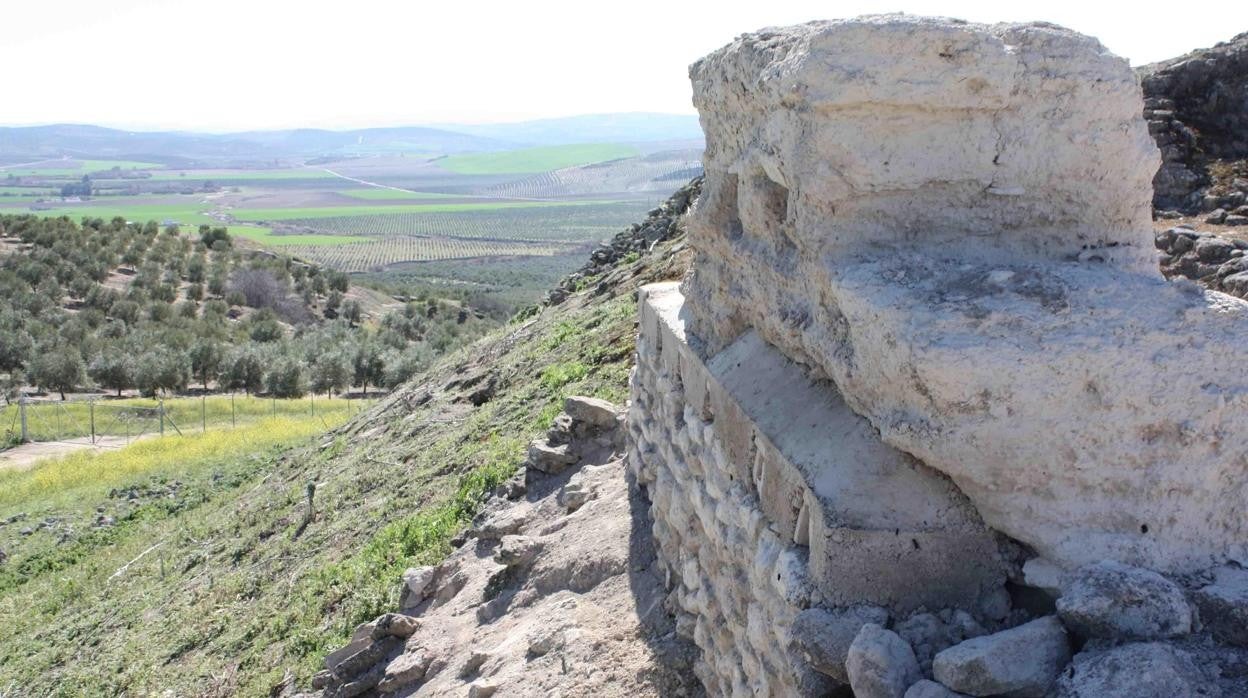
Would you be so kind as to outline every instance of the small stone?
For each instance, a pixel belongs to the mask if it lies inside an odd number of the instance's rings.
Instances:
[[[569,513],[577,511],[587,502],[597,495],[596,489],[587,485],[581,480],[575,477],[563,486],[557,496],[557,501]]]
[[[324,661],[326,668],[330,671],[335,673],[342,662],[366,648],[371,644],[372,629],[376,626],[372,621],[357,626],[350,641],[343,647],[327,655]]]
[[[925,679],[911,686],[904,695],[904,698],[967,698],[966,694],[959,693],[955,692],[936,682]]]
[[[412,608],[420,604],[428,595],[434,576],[435,568],[431,566],[424,566],[415,568],[408,568],[403,574],[403,584],[400,595],[400,609],[404,610]]]
[[[791,628],[791,645],[817,671],[843,682],[848,681],[845,664],[849,648],[864,625],[868,623],[873,623],[881,626],[887,622],[888,614],[884,609],[872,606],[859,606],[835,612],[816,607],[803,610],[795,618]]]
[[[433,656],[422,649],[402,654],[389,662],[386,666],[383,677],[377,686],[378,690],[384,693],[394,692],[424,678],[427,671],[433,660]]]
[[[477,674],[485,663],[491,656],[489,653],[481,651],[473,651],[465,662],[461,667],[458,674],[461,679],[465,679]]]
[[[1057,602],[1057,610],[1065,625],[1080,636],[1115,639],[1155,639],[1185,635],[1191,631],[1191,611],[1181,588],[1155,572],[1110,561],[1101,561],[1077,570]]]
[[[1155,642],[1128,644],[1101,651],[1086,651],[1075,656],[1071,668],[1057,684],[1056,695],[1062,698],[1181,698],[1220,695],[1210,678],[1205,676],[1190,654],[1165,643]]]
[[[487,698],[495,694],[498,688],[497,686],[480,682],[469,685],[468,698]]]
[[[1224,225],[1231,226],[1243,226],[1248,225],[1248,216],[1238,215],[1228,215],[1223,222]]]
[[[553,445],[541,439],[531,442],[528,452],[528,467],[550,474],[558,474],[578,461],[579,457],[573,452],[568,444]]]
[[[846,659],[846,673],[856,698],[903,698],[907,688],[922,678],[918,663],[911,648],[900,636],[873,623],[863,625],[849,648]]]
[[[525,511],[513,508],[500,511],[487,518],[470,531],[470,535],[487,540],[499,539],[509,535],[516,534],[522,527],[528,523],[528,515]]]
[[[894,631],[910,644],[922,670],[930,675],[932,660],[936,654],[967,639],[983,635],[987,633],[972,616],[964,611],[959,610],[954,612],[942,612],[944,618],[932,613],[918,613],[895,625]]]
[[[1008,694],[1013,698],[1041,698],[1071,658],[1065,629],[1055,616],[1047,616],[1011,629],[965,641],[937,654],[933,662],[933,677],[942,684],[956,691],[978,696]]]
[[[1199,260],[1209,264],[1219,264],[1229,259],[1231,252],[1236,248],[1232,242],[1223,238],[1210,235],[1200,238],[1195,245],[1195,251]],[[1228,217],[1224,220],[1230,225],[1236,225],[1230,222],[1232,217]]]
[[[518,566],[526,564],[535,558],[542,548],[542,542],[526,536],[508,535],[501,538],[501,544],[494,556],[494,561],[498,563],[509,567]]]
[[[610,428],[616,426],[616,420],[619,410],[610,402],[595,398],[579,396],[573,396],[565,399],[564,410],[573,420],[593,425],[602,428]]]
[[[414,634],[420,627],[419,621],[415,617],[397,613],[387,613],[377,619],[374,623],[374,627],[371,633],[372,639],[380,639],[387,636],[402,638],[407,638]]]
[[[1216,208],[1207,215],[1204,220],[1206,223],[1213,224],[1222,224],[1228,215],[1226,210],[1221,208]]]
[[[1248,647],[1248,570],[1227,566],[1216,569],[1214,582],[1195,591],[1192,596],[1204,625],[1217,639],[1243,647]]]
[[[1038,557],[1029,559],[1023,565],[1024,584],[1040,589],[1054,596],[1059,596],[1061,592],[1061,581],[1065,573],[1063,569],[1047,559]]]
[[[563,628],[539,628],[529,636],[528,652],[530,656],[538,657],[543,656],[563,645],[565,638]]]

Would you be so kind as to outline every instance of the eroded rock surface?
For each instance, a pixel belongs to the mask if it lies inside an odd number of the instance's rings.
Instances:
[[[1240,507],[1248,493],[1242,454],[1248,451],[1248,380],[1217,368],[1240,363],[1248,305],[1223,295],[1165,283],[1157,269],[1150,220],[1151,180],[1160,160],[1141,117],[1141,91],[1130,68],[1093,39],[1046,24],[984,26],[945,20],[892,16],[817,23],[747,34],[692,66],[695,98],[707,137],[705,193],[688,226],[697,257],[686,287],[695,332],[713,355],[749,331],[834,383],[851,409],[867,418],[886,442],[952,478],[986,522],[1067,569],[1108,558],[1163,571],[1185,572],[1248,556],[1248,523]]]
[[[402,614],[387,614],[359,628],[348,646],[326,657],[326,668],[312,683],[327,698],[362,695],[405,696],[696,696],[704,694],[692,671],[697,649],[676,635],[673,617],[663,608],[663,579],[655,567],[645,500],[627,482],[618,409],[606,402],[574,397],[542,445],[556,440],[575,458],[558,473],[547,473],[544,454],[531,452],[521,487],[501,487],[462,538],[462,546],[437,566],[409,569],[402,581]],[[574,481],[582,496],[577,507],[569,507],[562,494]]]

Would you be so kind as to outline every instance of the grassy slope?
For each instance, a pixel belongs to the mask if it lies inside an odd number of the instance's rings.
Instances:
[[[634,147],[621,144],[579,144],[531,148],[493,153],[479,153],[449,156],[437,162],[442,168],[455,173],[468,175],[537,173],[579,165],[583,165],[637,155],[639,151]]]
[[[547,427],[567,394],[592,394],[618,401],[625,397],[635,329],[634,290],[639,283],[681,275],[688,255],[669,255],[670,245],[610,274],[605,294],[581,293],[527,321],[510,326],[444,360],[368,412],[316,443],[278,457],[270,455],[219,465],[220,474],[185,487],[192,494],[172,511],[160,499],[131,523],[94,535],[104,540],[61,555],[62,565],[21,585],[0,587],[0,617],[19,620],[0,625],[0,687],[20,687],[23,694],[86,695],[145,694],[168,690],[177,695],[264,695],[287,678],[304,686],[326,651],[342,643],[354,625],[395,607],[400,573],[409,565],[440,559],[449,549],[449,538],[473,512],[479,493],[515,470],[528,441]],[[296,536],[308,482],[316,482],[317,520]],[[484,383],[487,372],[495,375],[498,387],[492,400],[476,408],[464,397]],[[117,569],[155,543],[164,545],[126,570],[124,583],[106,581]],[[0,527],[0,547],[17,539],[21,523]],[[31,511],[28,521],[38,521],[48,512]]]

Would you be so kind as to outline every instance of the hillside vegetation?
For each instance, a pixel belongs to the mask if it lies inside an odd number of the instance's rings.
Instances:
[[[88,388],[152,395],[186,390],[191,385],[297,398],[308,392],[341,392],[352,386],[398,385],[436,356],[479,336],[490,325],[462,307],[430,299],[402,304],[353,289],[346,274],[278,255],[238,250],[225,229],[201,226],[197,235],[185,235],[175,226],[86,218],[81,225],[64,218],[0,215],[0,240],[4,244],[0,265],[0,374],[10,392],[27,383],[60,394]]]
[[[0,506],[0,547],[15,546],[6,570],[22,570],[0,583],[0,615],[17,620],[0,629],[0,683],[34,695],[141,695],[168,691],[175,695],[271,695],[307,683],[327,651],[342,644],[356,624],[397,607],[400,572],[410,565],[437,561],[451,550],[451,538],[479,507],[483,495],[514,472],[530,439],[547,430],[568,394],[586,394],[621,402],[625,398],[635,335],[635,289],[640,283],[680,277],[689,261],[682,242],[674,240],[578,281],[579,292],[446,357],[349,423],[290,452],[266,451],[242,458],[214,458],[180,464],[177,475],[142,473],[115,491],[87,490],[65,500],[54,495]],[[98,527],[81,523],[100,514],[117,518],[117,525]],[[79,521],[66,538],[62,521]]]

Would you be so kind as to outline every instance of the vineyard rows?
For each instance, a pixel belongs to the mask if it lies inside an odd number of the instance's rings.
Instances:
[[[377,240],[339,245],[307,245],[285,246],[283,250],[304,259],[345,272],[377,271],[387,266],[404,262],[444,260],[495,256],[532,255],[546,256],[567,253],[577,246],[568,243],[483,240],[436,237],[393,236]]]
[[[553,241],[580,242],[605,240],[642,217],[651,204],[648,200],[613,203],[558,206],[430,213],[379,214],[298,219],[285,221],[290,224],[314,230],[318,233],[378,237],[414,236],[489,239],[515,241]]]

